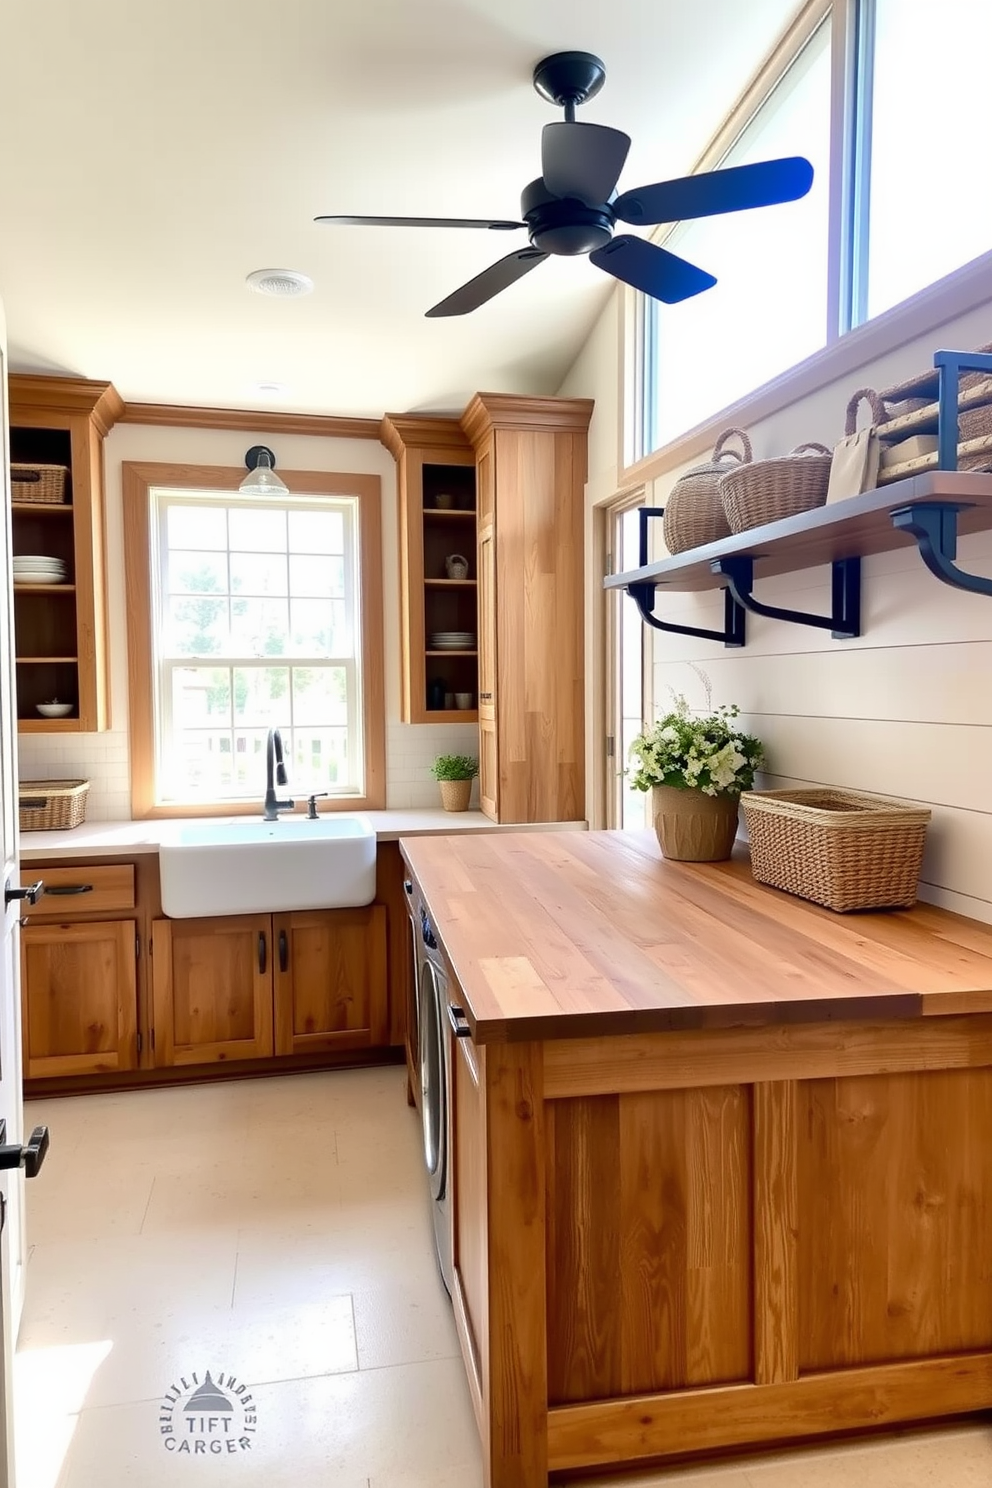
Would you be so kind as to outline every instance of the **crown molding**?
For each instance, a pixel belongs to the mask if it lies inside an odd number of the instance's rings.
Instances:
[[[492,430],[584,433],[588,428],[594,405],[593,400],[527,396],[506,394],[478,393],[473,397],[461,419],[461,427],[475,446]]]
[[[125,406],[113,383],[68,377],[17,373],[11,372],[8,379],[9,401],[14,409],[60,415],[76,415],[88,417],[103,437],[122,418]]]
[[[120,422],[150,425],[274,434],[296,434],[330,438],[379,440],[379,419],[341,417],[329,415],[300,414],[268,410],[229,409],[176,405],[128,402],[124,407]]]
[[[457,416],[441,417],[435,415],[387,414],[381,419],[379,436],[382,443],[397,461],[408,448],[471,452],[471,446],[461,426]]]

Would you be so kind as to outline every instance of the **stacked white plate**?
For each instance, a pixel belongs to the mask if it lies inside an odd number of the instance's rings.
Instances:
[[[428,640],[429,649],[446,650],[470,650],[475,649],[476,641],[475,633],[459,631],[443,631],[430,634]]]
[[[65,563],[57,558],[40,555],[24,555],[12,557],[13,578],[15,583],[34,584],[62,584],[68,575]]]

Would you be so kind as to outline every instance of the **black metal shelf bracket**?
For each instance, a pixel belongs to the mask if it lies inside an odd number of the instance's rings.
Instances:
[[[628,584],[627,591],[634,600],[645,623],[660,631],[720,642],[729,648],[743,647],[746,642],[746,612],[729,591],[725,592],[725,618],[723,631],[681,625],[660,620],[653,615],[657,591],[654,582]],[[649,525],[652,520],[664,516],[664,507],[641,507],[638,512],[638,566],[644,568],[649,563]]]
[[[967,509],[968,503],[936,502],[922,502],[893,510],[890,514],[893,526],[914,536],[925,566],[941,581],[956,588],[992,597],[992,579],[963,571],[955,562],[957,547],[957,516],[960,511]]]
[[[746,644],[746,612],[731,593],[729,589],[725,590],[725,607],[724,630],[720,631],[683,625],[659,620],[653,614],[656,595],[654,582],[628,584],[627,591],[635,601],[645,623],[660,631],[721,642],[728,648],[740,648]]]
[[[735,556],[712,560],[711,571],[727,579],[727,592],[739,605],[761,616],[822,629],[829,629],[836,640],[858,637],[861,632],[861,558],[856,556],[832,562],[832,612],[830,616],[821,616],[765,604],[752,594],[754,579],[754,559],[749,556]]]

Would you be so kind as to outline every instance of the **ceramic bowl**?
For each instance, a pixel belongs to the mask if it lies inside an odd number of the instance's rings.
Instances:
[[[36,705],[37,712],[45,717],[52,718],[66,717],[73,712],[73,704],[64,702],[53,701]]]

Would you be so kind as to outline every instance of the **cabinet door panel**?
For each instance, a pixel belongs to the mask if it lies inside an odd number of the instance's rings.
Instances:
[[[277,1055],[385,1045],[389,1042],[386,972],[386,910],[381,904],[362,908],[293,913],[273,916]]]
[[[22,935],[22,978],[24,1073],[27,1078],[121,1071],[136,1068],[136,926],[131,920],[27,927]]]
[[[478,549],[478,652],[479,674],[479,721],[495,719],[497,670],[496,661],[495,561],[494,528],[490,525],[480,530]]]
[[[153,924],[153,966],[155,1025],[155,1063],[161,1066],[269,1057],[273,1053],[271,956],[271,917],[263,915],[180,920],[159,919]]]
[[[480,720],[479,728],[480,768],[480,809],[494,821],[498,821],[499,793],[497,731],[495,722],[490,720]]]

